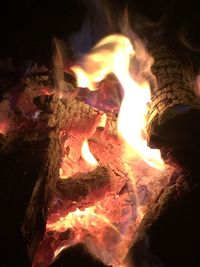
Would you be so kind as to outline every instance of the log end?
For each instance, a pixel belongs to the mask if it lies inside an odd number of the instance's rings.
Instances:
[[[149,126],[148,131],[149,134],[148,145],[153,148],[159,148],[163,157],[166,162],[170,163],[174,161],[178,165],[187,169],[192,169],[195,167],[194,160],[195,159],[196,164],[199,158],[194,155],[197,155],[200,147],[200,122],[200,109],[190,106],[186,104],[180,104],[170,107],[164,112],[160,115],[158,114],[154,119]],[[196,166],[200,165],[198,163]]]
[[[171,147],[177,147],[186,143],[193,143],[194,139],[199,140],[200,126],[199,122],[200,116],[200,109],[195,108],[185,104],[179,104],[174,106],[170,107],[163,113],[159,117],[159,115],[153,120],[150,126],[150,133],[149,137],[148,144],[153,148]]]

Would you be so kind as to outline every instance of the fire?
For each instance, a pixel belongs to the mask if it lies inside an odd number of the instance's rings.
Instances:
[[[98,127],[100,127],[105,128],[107,119],[107,115],[104,113],[101,117],[99,122]]]
[[[99,42],[79,63],[71,68],[77,77],[79,87],[87,87],[91,90],[96,90],[99,88],[98,83],[102,81],[108,74],[114,74],[117,78],[121,86],[123,93],[123,97],[118,115],[117,122],[118,137],[120,142],[117,142],[117,152],[113,152],[113,161],[104,164],[112,170],[113,177],[111,177],[111,190],[105,197],[94,204],[94,202],[90,203],[89,198],[85,200],[70,202],[66,204],[67,209],[65,214],[59,214],[59,209],[55,216],[49,216],[46,227],[47,235],[48,240],[48,232],[55,232],[55,239],[50,245],[55,257],[62,249],[80,242],[84,243],[90,252],[106,264],[115,267],[128,267],[127,263],[123,263],[126,255],[131,244],[138,225],[141,221],[147,209],[150,202],[158,191],[164,179],[158,177],[155,192],[151,191],[152,183],[152,176],[154,179],[160,170],[164,169],[164,164],[161,158],[159,150],[150,149],[147,144],[146,131],[146,117],[148,110],[148,104],[151,100],[150,87],[148,82],[141,73],[146,71],[143,66],[149,66],[151,59],[143,53],[144,49],[139,43],[135,46],[137,50],[134,50],[130,40],[124,36],[116,34],[108,36]],[[91,152],[89,147],[88,140],[84,140],[81,147],[82,138],[78,150],[77,156],[73,158],[73,150],[68,152],[66,143],[66,157],[70,158],[73,164],[72,173],[68,173],[69,168],[64,159],[60,174],[60,178],[66,178],[78,171],[84,172],[94,168],[102,161],[99,156],[98,162]],[[104,127],[108,122],[109,117],[105,113],[101,118],[98,127]],[[72,234],[69,239],[63,240],[59,233],[62,233],[69,229]],[[138,70],[135,61],[142,59],[141,65],[144,70]],[[63,212],[63,204],[58,198],[55,202],[55,208],[61,204],[61,209]],[[112,143],[108,151],[105,150],[105,155],[112,155]],[[75,209],[69,209],[73,203]],[[102,129],[98,129],[100,134]],[[149,167],[152,166],[158,170]]]
[[[8,126],[7,127],[7,123],[0,123],[0,134],[5,134],[7,130]]]
[[[58,221],[52,223],[48,222],[47,225],[47,230],[50,231],[64,231],[67,229],[74,228],[81,229],[90,229],[90,226],[94,227],[98,227],[100,222],[110,226],[112,228],[119,234],[121,233],[118,230],[103,213],[98,213],[98,203],[97,203],[93,206],[83,209],[85,210],[81,210],[77,207],[76,210],[67,214],[65,217],[61,217]]]
[[[122,35],[116,35],[111,35],[106,37],[97,44],[79,65],[71,67],[76,74],[79,86],[83,87],[87,87],[91,90],[96,90],[96,84],[105,78],[110,73],[115,74],[119,81],[124,91],[124,95],[118,118],[118,133],[124,142],[124,157],[127,158],[138,156],[150,165],[160,170],[164,169],[164,164],[161,158],[159,150],[152,149],[147,146],[147,141],[145,137],[147,106],[148,102],[150,102],[150,87],[147,81],[138,83],[131,75],[130,71],[130,67],[134,68],[136,66],[131,66],[131,62],[136,53],[129,39]],[[146,60],[151,60],[147,58]]]
[[[88,142],[87,140],[84,140],[82,145],[81,152],[82,158],[92,167],[96,167],[98,166],[98,162],[97,161],[91,152],[89,147]]]

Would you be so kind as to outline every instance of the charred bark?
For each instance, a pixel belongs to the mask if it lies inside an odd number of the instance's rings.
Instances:
[[[49,220],[59,220],[63,216],[76,209],[77,207],[82,209],[92,205],[103,198],[106,194],[110,193],[111,189],[111,180],[113,175],[111,171],[108,167],[97,167],[96,169],[90,172],[83,173],[79,173],[73,176],[66,179],[61,180],[61,179],[57,182],[55,195],[54,196],[54,201],[50,209],[50,213]]]
[[[88,252],[87,247],[81,244],[79,244],[74,246],[73,246],[66,249],[62,252],[58,259],[56,259],[54,263],[49,266],[54,267],[58,267],[65,266],[66,264],[71,267],[81,267],[85,266],[96,267],[109,267],[101,262],[94,256],[90,253]]]
[[[199,225],[200,221],[200,212],[197,204],[200,200],[200,184],[193,181],[197,178],[192,179],[186,175],[182,175],[177,178],[175,174],[172,181],[161,193],[157,200],[152,205],[149,210],[145,215],[141,224],[138,229],[134,243],[130,250],[127,260],[137,267],[150,266],[182,267],[190,266],[194,267],[198,261],[198,241],[200,237]]]
[[[6,142],[2,148],[0,154],[1,182],[1,214],[4,214],[4,220],[1,221],[2,229],[5,229],[1,233],[2,246],[6,246],[5,243],[9,246],[14,242],[17,248],[19,241],[14,239],[16,235],[22,239],[25,238],[28,248],[29,257],[33,257],[37,244],[41,239],[45,229],[45,222],[48,209],[55,186],[55,182],[58,177],[58,170],[60,162],[61,148],[57,133],[43,133],[29,129],[29,130],[16,134],[13,141],[8,140],[13,138],[12,134],[6,136]],[[20,263],[16,261],[13,266],[19,266]],[[22,235],[22,224],[23,226],[24,238]]]
[[[173,151],[178,155],[176,159],[172,152],[171,156],[183,166],[184,164],[189,165],[186,161],[190,158],[185,154],[183,156],[187,158],[184,163],[181,161],[185,160],[180,156],[181,152],[175,152],[177,150],[184,149],[191,153],[195,153],[194,144],[199,146],[199,140],[200,128],[198,123],[200,116],[200,99],[195,92],[194,83],[194,76],[191,63],[184,56],[181,58],[174,53],[176,52],[171,50],[163,44],[157,45],[149,47],[149,49],[154,59],[154,63],[152,67],[152,71],[155,76],[157,83],[157,89],[152,90],[152,101],[149,109],[147,130],[149,139],[148,142],[151,147],[160,148],[167,161],[169,158],[168,153]]]
[[[36,95],[42,91],[38,80],[34,75],[34,80],[27,78],[23,79],[24,87],[24,92],[20,92],[16,101],[12,102],[11,106],[7,105],[9,117],[5,117],[9,125],[8,132],[4,135],[0,135],[0,143],[1,191],[1,213],[4,214],[5,219],[0,222],[4,230],[1,234],[3,253],[10,249],[10,245],[14,243],[18,249],[18,253],[13,257],[11,266],[23,266],[23,257],[19,262],[19,255],[25,254],[28,262],[28,259],[26,246],[28,246],[28,253],[31,259],[34,257],[35,251],[39,242],[43,237],[48,211],[55,189],[56,184],[59,177],[59,170],[63,149],[61,143],[78,132],[84,139],[94,131],[99,120],[100,114],[97,110],[94,110],[84,103],[74,99],[74,91],[72,96],[68,93],[68,99],[61,100],[55,95],[47,96],[41,96],[42,100],[39,107],[34,105],[33,100]],[[22,108],[25,100],[28,112]],[[29,105],[34,107],[29,115]],[[32,116],[36,110],[38,113],[36,117]],[[10,92],[10,100],[12,97],[12,89]],[[64,137],[60,132],[65,132]],[[36,99],[40,100],[40,96]],[[84,127],[88,124],[88,128]],[[41,80],[46,80],[46,77]]]
[[[104,198],[106,195],[110,193],[110,185],[111,173],[109,169],[104,167],[98,167],[93,171],[86,173],[81,173],[68,178],[65,180],[59,180],[57,184],[55,196],[49,211],[48,224],[56,224],[61,222],[61,218],[63,218],[78,208],[82,210],[93,205],[98,201]],[[40,243],[36,254],[33,262],[33,266],[44,266],[44,267],[48,266],[53,262],[54,258],[54,253],[60,249],[60,247],[64,246],[66,247],[74,245],[75,237],[73,231],[70,227],[64,230],[60,229],[61,230],[55,229],[53,230],[47,226],[46,232],[43,239]]]

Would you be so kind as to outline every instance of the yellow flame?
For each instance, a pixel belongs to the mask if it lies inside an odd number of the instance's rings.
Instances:
[[[88,142],[87,140],[84,140],[82,145],[81,152],[82,158],[90,165],[94,167],[98,166],[98,162],[97,161],[91,152],[89,147]]]
[[[8,128],[8,123],[6,122],[0,122],[0,134],[1,134],[5,135]]]
[[[103,114],[100,118],[100,120],[98,124],[98,128],[99,127],[105,128],[107,119],[107,116],[104,112]]]
[[[80,65],[73,66],[72,69],[76,75],[78,84],[78,86],[83,87],[87,87],[91,90],[96,90],[95,84],[99,82],[105,78],[109,73],[114,73],[115,65],[116,61],[115,59],[117,55],[125,55],[125,49],[128,48],[130,53],[134,54],[134,50],[133,50],[129,40],[125,37],[116,33],[115,35],[110,35],[102,39],[91,51],[84,59],[84,61],[80,63]]]
[[[98,214],[96,211],[98,204],[97,202],[94,206],[89,207],[82,210],[76,208],[76,210],[67,214],[65,217],[61,217],[58,221],[52,223],[48,222],[47,225],[47,230],[50,231],[60,231],[65,230],[71,228],[77,228],[90,229],[89,226],[93,226],[97,227],[100,226],[99,223],[100,222],[104,223],[108,225],[112,228],[119,234],[121,235],[119,231],[110,221],[104,214]]]
[[[147,146],[147,141],[144,135],[146,127],[146,123],[147,105],[150,100],[150,87],[148,81],[139,83],[134,80],[130,73],[130,67],[131,59],[137,55],[129,39],[122,35],[116,34],[105,37],[99,42],[83,60],[80,65],[74,66],[72,68],[76,75],[80,87],[87,87],[91,90],[96,90],[95,84],[105,78],[110,73],[114,73],[118,79],[124,91],[124,95],[119,114],[118,121],[118,132],[120,136],[124,141],[125,152],[124,155],[126,157],[131,155],[131,157],[137,155],[150,165],[158,169],[164,169],[164,164],[161,158],[159,150],[152,149]],[[143,58],[141,59],[144,61],[147,59]],[[140,53],[140,58],[142,53]]]

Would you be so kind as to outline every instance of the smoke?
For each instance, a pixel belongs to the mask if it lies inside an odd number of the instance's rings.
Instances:
[[[86,16],[80,30],[69,37],[69,42],[73,50],[75,55],[78,56],[86,53],[93,47],[95,43],[101,39],[103,37],[111,33],[115,30],[106,8],[99,0],[82,0],[82,2],[85,6],[86,10]]]
[[[161,38],[169,45],[182,47],[189,52],[200,52],[200,45],[198,37],[198,33],[199,31],[198,26],[200,22],[199,15],[200,11],[192,0],[184,1],[155,1],[153,8],[151,3],[147,3],[142,6],[142,2],[139,6],[137,3],[139,1],[131,1],[127,0],[127,4],[130,18],[131,18],[131,25],[136,32],[141,36],[145,37],[151,41],[155,38]]]

